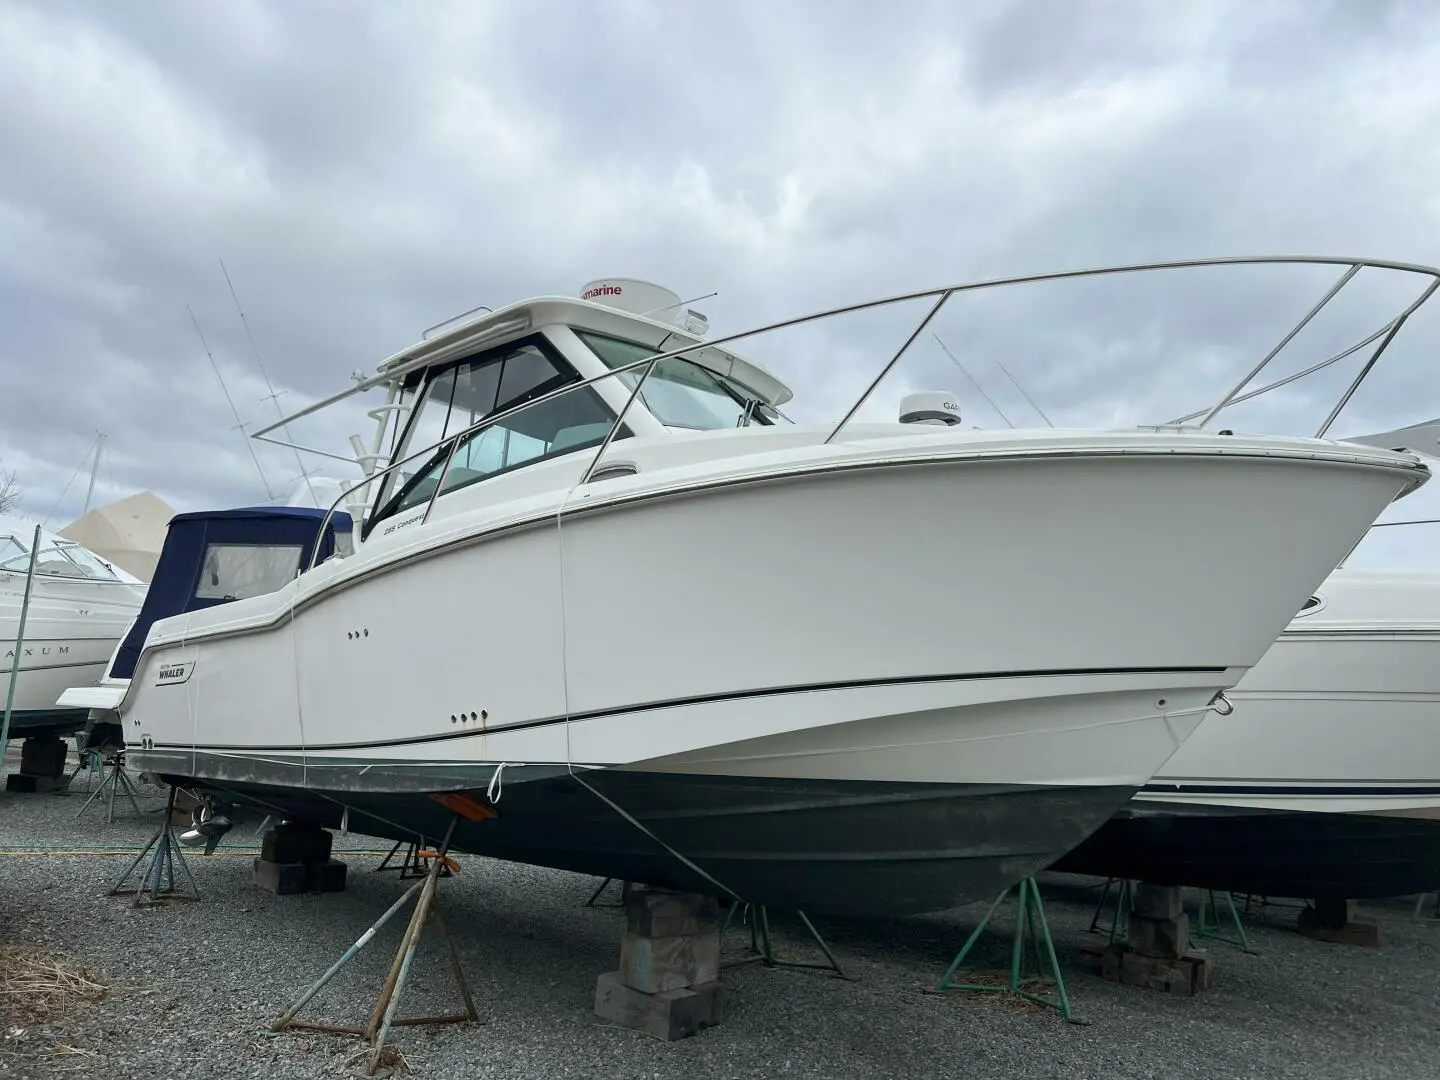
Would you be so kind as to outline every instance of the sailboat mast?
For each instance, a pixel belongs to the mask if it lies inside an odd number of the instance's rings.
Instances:
[[[82,515],[89,510],[97,480],[102,453],[106,436],[104,432],[98,432],[84,507]]]

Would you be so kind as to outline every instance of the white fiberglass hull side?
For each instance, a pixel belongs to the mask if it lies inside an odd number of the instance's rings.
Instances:
[[[1302,613],[1228,696],[1235,706],[1231,715],[1210,715],[1130,805],[1060,863],[1058,869],[1271,895],[1355,898],[1391,897],[1440,887],[1440,574],[1339,570],[1316,591],[1321,602]]]
[[[437,504],[435,516],[304,575],[286,591],[156,623],[121,712],[137,766],[279,800],[302,800],[316,816],[347,804],[390,821],[421,813],[424,793],[478,787],[505,761],[503,818],[457,831],[458,846],[579,869],[655,874],[674,854],[622,854],[611,832],[563,849],[515,819],[533,777],[553,803],[556,784],[610,786],[613,802],[653,831],[688,822],[664,842],[689,857],[697,847],[751,898],[824,909],[833,889],[850,889],[847,908],[923,910],[980,896],[1045,865],[1097,827],[1165,762],[1214,693],[1236,684],[1327,572],[1420,471],[1409,458],[1298,441],[1297,452],[1212,436],[1053,434],[1037,438],[1033,454],[1007,434],[988,457],[916,437],[805,449],[782,469],[738,459],[711,466],[712,478],[646,467],[665,452],[637,438],[624,446],[639,475],[495,507],[467,490]],[[782,809],[813,789],[843,802],[879,788],[928,792],[924,813],[865,819],[827,833],[838,846],[850,827],[860,848],[808,863],[824,798],[790,819]],[[906,887],[886,860],[912,850]],[[1049,813],[1018,812],[1028,797],[1051,801]],[[984,806],[969,815],[953,808],[970,798]],[[785,858],[811,872],[779,870]]]
[[[42,729],[58,730],[83,725],[85,715],[59,707],[56,702],[69,687],[91,685],[102,677],[114,649],[143,600],[143,589],[124,584],[59,581],[36,577],[19,652],[19,669],[16,677],[11,726],[12,735],[23,736]],[[8,579],[0,596],[0,704],[4,699],[16,661],[16,644],[24,585],[23,575],[3,575]]]
[[[1229,696],[1236,707],[1230,716],[1211,715],[1138,798],[1201,805],[1239,805],[1296,812],[1371,813],[1440,818],[1440,630],[1383,636],[1339,633],[1328,635],[1286,633]]]

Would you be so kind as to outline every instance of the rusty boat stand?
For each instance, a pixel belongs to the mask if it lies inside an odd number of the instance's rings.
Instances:
[[[423,880],[411,885],[297,1001],[270,1025],[270,1031],[303,1030],[363,1036],[370,1048],[365,1074],[373,1076],[380,1065],[387,1038],[393,1027],[472,1022],[480,1022],[477,1010],[456,949],[437,905],[436,890],[442,868],[452,871],[458,868],[447,856],[456,820],[453,816],[437,852],[421,854],[430,864]],[[298,1020],[298,1014],[350,959],[374,938],[382,927],[418,892],[419,897],[367,1025],[362,1028]],[[441,938],[464,1004],[464,1013],[432,1017],[396,1018],[396,1011],[405,987],[414,955],[427,920],[433,920]]]

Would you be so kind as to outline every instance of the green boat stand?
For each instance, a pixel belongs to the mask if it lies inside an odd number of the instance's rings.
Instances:
[[[846,974],[823,938],[803,911],[795,911],[808,933],[825,957],[826,962],[788,960],[777,956],[771,934],[768,908],[764,905],[754,905],[747,902],[732,902],[720,928],[722,936],[729,929],[737,913],[750,928],[750,944],[747,954],[740,958],[722,962],[721,968],[730,968],[758,961],[768,967],[826,970],[838,977],[850,981],[858,981],[858,977]]]
[[[1032,876],[1005,890],[997,897],[931,992],[938,993],[953,991],[1006,993],[1055,1010],[1068,1022],[1078,1024],[1089,1023],[1074,1017],[1037,882]],[[1004,984],[953,981],[956,973],[1005,900],[1018,889],[1018,902],[1008,978]],[[1054,982],[1054,997],[1036,992],[1035,988],[1047,981],[1046,968],[1049,980]],[[1023,974],[1027,940],[1034,963],[1033,974]]]
[[[1232,893],[1213,890],[1196,889],[1199,894],[1198,910],[1193,933],[1197,939],[1207,939],[1233,945],[1250,954],[1259,954],[1252,945],[1242,922]],[[1118,879],[1119,883],[1116,905],[1108,930],[1108,943],[1113,944],[1125,932],[1133,906],[1133,891],[1135,883],[1127,879]],[[1107,880],[1098,900],[1089,927],[1090,932],[1098,932],[1101,913],[1112,888],[1118,880],[1112,878]],[[1222,927],[1227,918],[1233,933],[1226,933]]]
[[[1256,954],[1257,950],[1253,948],[1236,907],[1232,893],[1212,890],[1196,890],[1200,892],[1197,920],[1194,933],[1197,938],[1215,940],[1241,948],[1246,954]],[[1222,917],[1217,896],[1223,899],[1230,924],[1234,932],[1232,937],[1221,930]]]
[[[1113,944],[1122,934],[1122,927],[1128,929],[1129,917],[1133,907],[1133,883],[1128,879],[1118,879],[1119,884],[1115,910],[1112,916],[1108,933],[1108,944]],[[1100,916],[1111,889],[1116,883],[1117,879],[1108,878],[1097,901],[1088,930],[1092,933],[1098,932]]]

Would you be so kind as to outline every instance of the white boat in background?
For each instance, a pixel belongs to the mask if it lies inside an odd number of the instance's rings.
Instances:
[[[456,849],[811,911],[917,913],[987,896],[1053,862],[1126,804],[1274,641],[1293,613],[1388,505],[1429,478],[1415,455],[1316,439],[1212,434],[1190,429],[963,431],[950,400],[912,399],[907,423],[851,423],[864,395],[837,426],[791,424],[778,412],[791,393],[776,377],[722,346],[748,334],[708,340],[675,293],[612,278],[571,296],[523,301],[454,325],[383,362],[376,377],[287,421],[376,385],[388,391],[364,465],[378,467],[390,417],[404,423],[394,456],[348,504],[358,523],[354,552],[322,561],[268,592],[158,620],[146,629],[131,679],[87,700],[123,727],[132,765],[164,778],[327,826],[396,839],[440,835],[456,811]],[[907,347],[951,295],[986,283],[841,308],[827,316],[930,295],[937,301]]]
[[[85,726],[86,711],[57,706],[57,699],[67,687],[93,683],[103,674],[110,655],[141,607],[147,586],[133,575],[99,557],[81,545],[42,530],[28,612],[17,662],[16,641],[34,540],[34,527],[13,520],[0,523],[0,696],[8,692],[11,676],[18,663],[9,733],[11,740],[46,733],[63,734]]]
[[[1346,899],[1389,897],[1440,889],[1440,574],[1428,572],[1336,570],[1312,597],[1260,663],[1229,693],[1233,713],[1208,717],[1129,807],[1056,866],[1058,870],[1213,888],[1249,894]]]
[[[1128,807],[1052,868],[1061,871],[1255,894],[1320,899],[1373,899],[1440,890],[1440,574],[1434,571],[1341,569],[1336,569],[1305,603],[1265,656],[1228,695],[1233,712],[1210,715]],[[1440,419],[1370,435],[1347,437],[1347,442],[1440,457]],[[1358,384],[1357,379],[1325,422],[1331,424]],[[1389,521],[1376,526],[1430,524],[1434,521]]]

